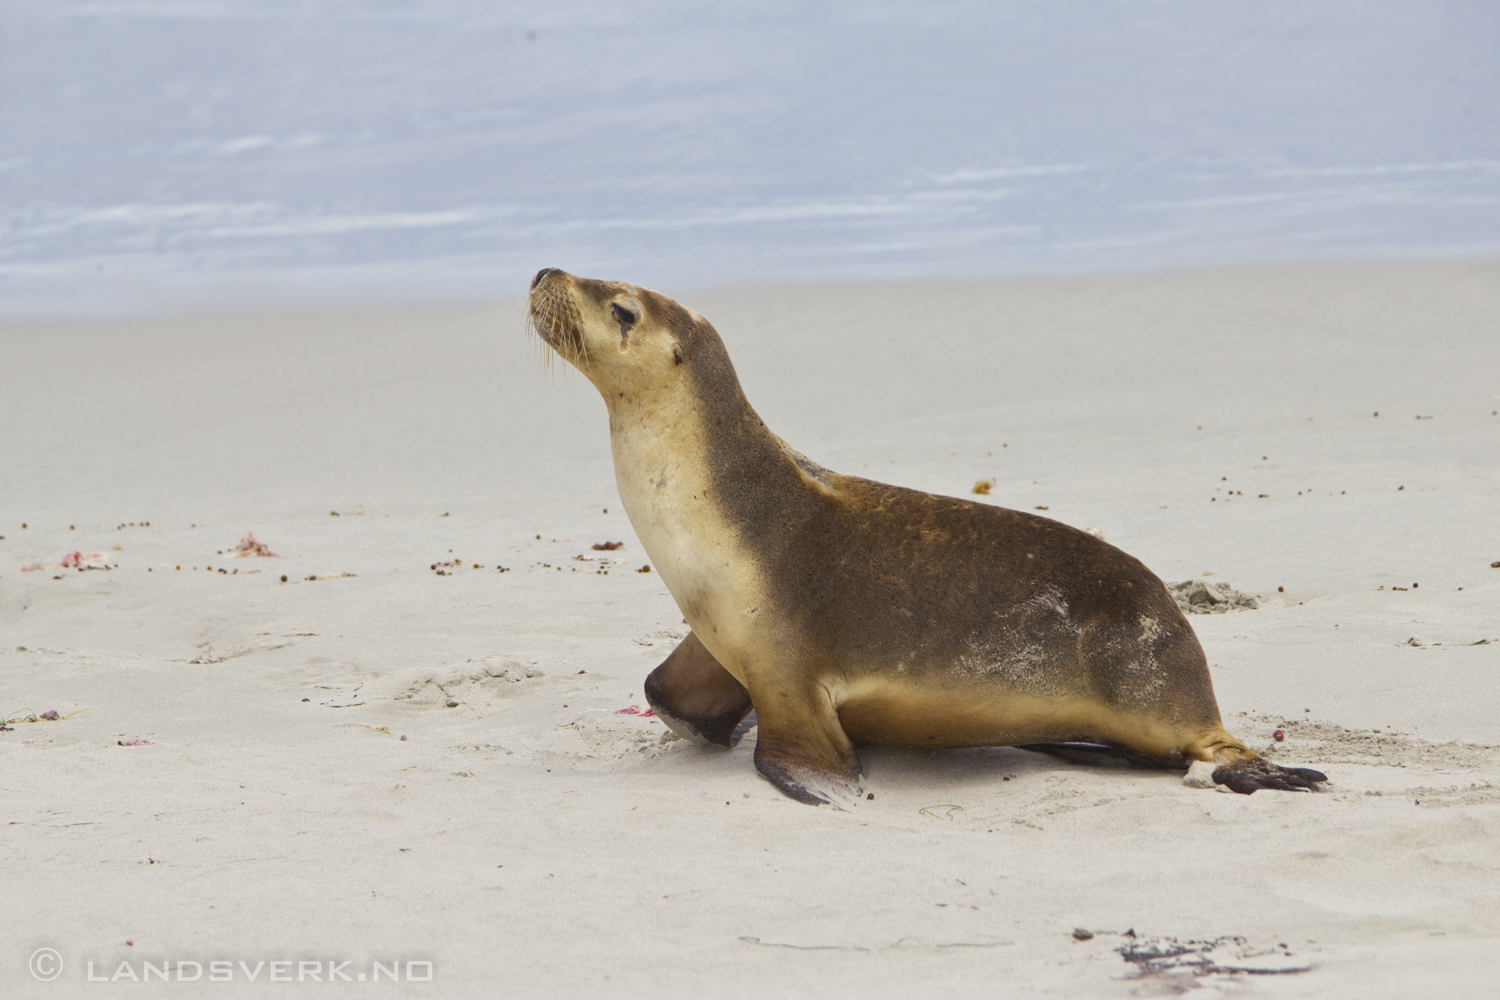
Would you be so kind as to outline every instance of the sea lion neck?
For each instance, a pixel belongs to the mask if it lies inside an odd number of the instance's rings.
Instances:
[[[675,377],[650,386],[600,389],[609,411],[611,434],[638,440],[654,436],[677,447],[690,446],[717,468],[726,464],[740,467],[774,461],[787,464],[779,439],[767,428],[746,397],[727,352],[716,332],[705,324],[689,338],[684,338],[682,352],[686,357]]]
[[[737,493],[747,477],[765,487],[777,482],[784,485],[798,478],[798,473],[781,440],[766,426],[745,395],[724,345],[711,327],[693,343],[693,357],[686,375],[697,410],[697,420],[712,481],[718,494]]]
[[[655,561],[669,574],[674,561],[667,550],[706,552],[719,542],[752,534],[783,519],[785,503],[797,504],[801,474],[782,441],[768,429],[745,396],[723,344],[706,323],[682,342],[683,363],[667,376],[635,387],[622,387],[606,394],[616,481],[628,516]]]

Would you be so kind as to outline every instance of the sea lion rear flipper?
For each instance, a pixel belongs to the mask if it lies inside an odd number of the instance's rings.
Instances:
[[[835,711],[830,707],[820,711],[799,705],[787,706],[783,699],[762,698],[773,711],[763,711],[757,705],[758,729],[755,763],[761,774],[790,798],[811,805],[831,804],[845,810],[862,795],[860,765],[852,744],[840,725]]]
[[[1240,794],[1251,794],[1258,790],[1316,791],[1318,784],[1327,781],[1326,775],[1313,769],[1285,767],[1264,759],[1219,727],[1210,727],[1185,749],[1185,755],[1193,759],[1210,761],[1218,765],[1211,774],[1214,782]]]
[[[752,708],[749,692],[714,657],[691,631],[674,651],[646,679],[644,693],[654,712],[678,735],[696,742],[704,742],[731,747],[736,727]]]
[[[1318,783],[1325,782],[1328,778],[1321,772],[1307,768],[1290,768],[1275,764],[1262,758],[1258,757],[1230,762],[1213,770],[1212,777],[1215,783],[1224,785],[1236,793],[1247,794],[1263,789],[1271,789],[1295,791],[1314,791]]]

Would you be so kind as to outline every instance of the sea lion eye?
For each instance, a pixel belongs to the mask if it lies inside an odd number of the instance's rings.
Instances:
[[[620,326],[623,334],[638,321],[638,313],[627,307],[614,302],[611,306],[612,314]]]

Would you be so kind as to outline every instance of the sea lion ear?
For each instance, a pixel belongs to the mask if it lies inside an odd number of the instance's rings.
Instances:
[[[681,349],[679,345],[674,345],[673,352],[675,364],[680,365],[684,363],[684,358]]]

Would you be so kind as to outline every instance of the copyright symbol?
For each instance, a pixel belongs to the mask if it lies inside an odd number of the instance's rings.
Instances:
[[[49,947],[37,949],[30,957],[29,964],[30,973],[39,981],[50,981],[55,979],[59,976],[62,969],[62,958],[58,951]]]

